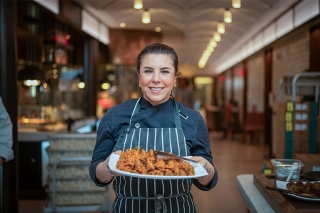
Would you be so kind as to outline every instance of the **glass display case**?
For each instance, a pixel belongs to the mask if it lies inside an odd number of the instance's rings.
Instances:
[[[55,64],[42,65],[40,70],[44,73],[44,80],[40,83],[36,85],[28,85],[23,81],[18,81],[19,96],[18,115],[20,125],[27,124],[29,125],[36,124],[34,125],[61,122],[69,118],[76,119],[82,118],[84,115],[84,91],[85,85],[83,82],[83,68],[75,66],[60,66]],[[26,64],[20,64],[20,67],[24,67]]]
[[[112,64],[100,64],[98,70],[98,74],[97,78],[98,83],[97,90],[97,117],[101,117],[108,109],[114,105],[119,104],[131,98],[139,96],[138,88],[138,83],[139,81],[136,70],[136,66],[132,65]]]

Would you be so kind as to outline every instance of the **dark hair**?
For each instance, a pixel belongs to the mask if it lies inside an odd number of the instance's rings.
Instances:
[[[161,43],[154,43],[144,47],[142,51],[139,54],[137,60],[137,68],[138,74],[140,71],[140,67],[142,60],[145,55],[152,54],[165,54],[170,55],[171,59],[172,58],[174,69],[175,67],[175,74],[177,75],[179,74],[178,67],[179,62],[178,60],[178,56],[173,48],[168,45]]]

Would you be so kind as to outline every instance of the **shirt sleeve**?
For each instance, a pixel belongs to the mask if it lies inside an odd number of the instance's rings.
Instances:
[[[99,163],[103,162],[111,153],[113,149],[114,145],[114,142],[112,130],[112,113],[107,113],[102,119],[98,128],[97,135],[97,137],[95,147],[92,156],[92,160],[89,169],[89,173],[92,181],[98,186],[104,187],[105,186],[112,182],[111,180],[109,183],[99,183],[96,177],[96,169]]]
[[[191,155],[194,156],[199,156],[203,157],[207,160],[213,165],[214,165],[212,156],[211,152],[211,148],[209,134],[204,120],[202,116],[199,114],[197,120],[197,128],[194,130],[196,131],[194,134],[195,136],[192,149],[191,150]],[[193,179],[193,182],[195,186],[201,190],[206,191],[208,191],[215,187],[217,183],[218,179],[218,173],[216,167],[215,170],[215,174],[211,182],[206,186],[202,186],[197,179]]]
[[[14,154],[12,148],[13,141],[12,136],[12,123],[10,119],[9,115],[5,109],[5,108],[0,97],[0,157],[1,157],[6,161],[12,160],[14,158]]]

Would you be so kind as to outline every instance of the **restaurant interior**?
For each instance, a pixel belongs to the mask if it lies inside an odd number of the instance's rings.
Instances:
[[[90,179],[88,170],[96,140],[96,130],[103,115],[112,107],[132,98],[139,97],[139,81],[136,69],[136,59],[143,46],[156,42],[166,43],[175,49],[179,57],[180,79],[185,79],[195,95],[193,109],[199,111],[204,118],[210,135],[212,156],[219,175],[218,185],[208,192],[192,187],[192,193],[199,213],[260,212],[320,212],[320,198],[303,198],[265,189],[266,185],[277,186],[277,165],[271,159],[298,160],[302,165],[299,177],[308,179],[308,173],[318,176],[313,181],[320,180],[320,107],[319,103],[320,73],[320,0],[225,0],[213,1],[191,0],[94,0],[5,0],[0,2],[0,96],[13,122],[13,147],[15,158],[0,166],[0,213],[93,212],[111,212],[112,203],[115,197],[112,187],[97,187]],[[232,128],[225,128],[227,106],[231,106]]]

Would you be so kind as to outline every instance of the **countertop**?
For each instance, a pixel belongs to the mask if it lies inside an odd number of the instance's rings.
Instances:
[[[253,179],[253,175],[251,174],[243,174],[237,176],[237,187],[247,207],[250,212],[251,213],[262,213],[260,212],[267,213],[276,213],[266,200],[259,190],[254,184]]]

